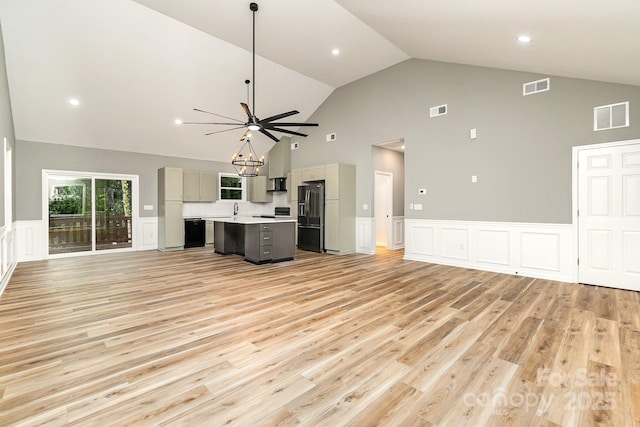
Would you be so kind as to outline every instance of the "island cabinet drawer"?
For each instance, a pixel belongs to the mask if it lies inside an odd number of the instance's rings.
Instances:
[[[259,251],[258,253],[258,257],[257,261],[259,262],[270,261],[272,258],[272,248],[271,244],[266,246],[261,246]]]
[[[272,245],[273,235],[272,231],[261,231],[260,234],[260,246],[271,245]]]
[[[268,232],[272,231],[272,224],[266,223],[261,223],[263,224],[259,224],[260,231],[263,232]]]

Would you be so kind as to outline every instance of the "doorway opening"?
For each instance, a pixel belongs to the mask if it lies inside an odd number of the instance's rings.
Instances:
[[[381,249],[395,250],[404,248],[404,140],[399,139],[374,145],[372,149],[372,155],[374,174],[373,181],[373,215],[372,240],[375,244],[376,253]]]

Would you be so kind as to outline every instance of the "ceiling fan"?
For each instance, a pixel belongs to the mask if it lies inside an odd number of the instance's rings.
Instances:
[[[240,103],[247,116],[247,121],[245,121],[194,108],[195,111],[209,114],[234,121],[235,122],[184,122],[184,124],[204,124],[215,125],[236,126],[230,129],[207,133],[204,135],[210,135],[243,128],[247,128],[241,140],[246,140],[250,135],[252,131],[258,131],[276,142],[280,140],[270,132],[274,131],[297,136],[305,137],[308,135],[303,133],[286,129],[284,127],[318,126],[318,123],[275,122],[276,121],[299,113],[299,111],[294,110],[268,117],[260,120],[255,114],[255,19],[255,15],[258,10],[258,3],[251,2],[249,7],[253,14],[253,103],[253,113],[248,105],[249,99],[247,99],[247,103]],[[252,82],[245,80],[249,91],[248,85]]]

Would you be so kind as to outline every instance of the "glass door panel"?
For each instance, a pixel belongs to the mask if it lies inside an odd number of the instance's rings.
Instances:
[[[96,250],[102,250],[132,248],[132,181],[128,180],[106,179],[101,179],[95,178],[95,234]]]
[[[90,177],[49,176],[48,180],[49,234],[49,254],[57,254],[75,252],[92,251],[92,181]]]

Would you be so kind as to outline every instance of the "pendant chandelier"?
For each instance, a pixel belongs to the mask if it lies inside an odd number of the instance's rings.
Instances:
[[[264,155],[258,157],[251,143],[249,138],[247,138],[239,151],[233,154],[231,162],[239,176],[244,177],[254,177],[259,175],[260,167],[264,166]]]

